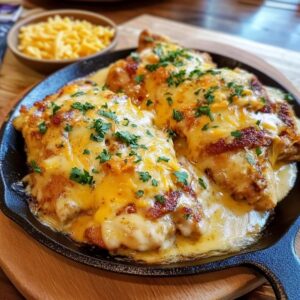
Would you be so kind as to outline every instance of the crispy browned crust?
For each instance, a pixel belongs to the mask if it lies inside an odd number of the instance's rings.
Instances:
[[[261,146],[269,146],[272,142],[271,138],[267,135],[265,131],[256,129],[253,127],[249,127],[241,130],[241,138],[234,138],[233,141],[229,142],[225,139],[221,138],[217,142],[206,145],[205,152],[210,155],[215,155],[220,154],[225,152],[234,151],[240,150],[245,148],[249,148],[249,149]]]

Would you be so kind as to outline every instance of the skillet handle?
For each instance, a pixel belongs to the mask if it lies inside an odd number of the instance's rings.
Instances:
[[[248,263],[260,271],[270,282],[278,299],[300,300],[300,260],[295,251],[295,238],[300,227],[300,216],[297,220],[292,226],[282,239],[273,246],[267,249],[258,252],[254,252],[252,255],[248,256]]]

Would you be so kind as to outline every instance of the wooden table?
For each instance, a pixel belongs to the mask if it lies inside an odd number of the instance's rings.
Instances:
[[[282,28],[294,28],[297,23],[299,24],[300,16],[299,11],[292,10],[290,6],[282,10],[272,7],[270,3],[262,7],[251,5],[251,3],[261,1],[204,1],[188,0],[182,1],[178,0],[160,1],[153,0],[151,1],[142,1],[136,2],[132,1],[128,4],[100,4],[84,5],[84,9],[89,9],[103,13],[112,18],[118,23],[120,23],[140,14],[146,12],[200,26],[232,33],[255,40],[296,50],[300,50],[300,36],[291,30],[287,32]],[[30,77],[25,84],[16,68],[12,68],[11,73],[11,78],[14,78],[15,89],[7,87],[5,90],[1,89],[0,102],[0,110],[3,103],[1,97],[12,98],[29,84],[38,81],[41,77],[40,75],[30,71]],[[22,297],[13,287],[2,272],[0,272],[0,294],[3,299],[21,299]],[[248,295],[246,299],[273,299],[272,289],[268,285],[264,286]],[[64,6],[57,3],[43,1],[43,5],[47,8],[55,8]],[[40,2],[35,0],[34,3],[25,2],[26,6],[31,8],[37,6],[41,6]],[[5,60],[6,67],[11,61],[9,55]],[[67,4],[68,7],[78,7],[78,4],[75,5]],[[0,88],[2,75],[0,71]]]

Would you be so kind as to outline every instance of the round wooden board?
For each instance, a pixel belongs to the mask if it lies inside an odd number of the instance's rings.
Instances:
[[[0,264],[6,274],[23,295],[29,299],[53,299],[58,300],[77,299],[158,299],[230,299],[238,297],[250,291],[263,283],[265,279],[250,269],[244,268],[236,268],[201,275],[172,278],[150,278],[122,275],[103,271],[79,264],[61,256],[43,246],[30,237],[17,225],[0,213]]]

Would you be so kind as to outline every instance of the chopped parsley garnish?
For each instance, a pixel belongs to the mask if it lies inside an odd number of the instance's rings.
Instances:
[[[160,156],[159,158],[158,156],[157,162],[168,162],[170,159],[166,157],[162,156]]]
[[[260,100],[263,104],[267,104],[265,103],[267,102],[265,97],[261,97]]]
[[[187,173],[183,171],[177,171],[173,173],[175,174],[173,175],[175,175],[178,182],[184,184],[184,185],[188,185],[187,178],[188,180],[188,173]]]
[[[73,168],[72,169],[69,178],[74,181],[81,184],[85,185],[86,184],[91,185],[94,183],[93,178],[94,177],[90,175],[88,171],[84,170],[80,170],[79,168],[75,167]]]
[[[287,102],[291,102],[295,99],[293,97],[290,93],[286,93],[284,96],[284,100],[289,101]]]
[[[166,98],[167,101],[170,107],[173,103],[173,100],[170,96]]]
[[[116,138],[122,142],[129,146],[133,146],[137,147],[138,145],[138,138],[139,140],[140,136],[135,135],[127,131],[119,131],[115,133]]]
[[[148,173],[150,172],[138,172],[139,176],[139,179],[144,182],[148,182],[151,178],[152,176]]]
[[[206,99],[208,104],[209,104],[213,103],[214,99],[214,92],[219,88],[216,86],[212,86],[214,87],[210,87],[206,93],[204,94],[204,98]]]
[[[203,131],[207,131],[209,128],[209,123],[207,123],[200,129]]]
[[[153,135],[147,128],[146,133],[147,135],[151,137],[153,137]]]
[[[155,195],[154,197],[156,201],[160,203],[160,204],[164,204],[165,202],[165,197],[162,195]]]
[[[136,52],[132,52],[130,55],[130,56],[135,62],[139,62],[140,61],[140,57],[138,53]]]
[[[36,161],[32,160],[30,163],[30,165],[32,169],[35,173],[42,173],[42,172],[41,168],[37,165]]]
[[[118,121],[117,118],[117,117],[116,113],[111,111],[99,110],[98,113],[100,115],[107,118],[112,120],[116,122]]]
[[[124,118],[122,122],[123,127],[124,126],[128,126],[129,122],[130,122],[128,118]]]
[[[118,152],[114,154],[117,155],[115,156],[122,157],[122,153],[120,152]]]
[[[231,133],[231,137],[232,136],[236,138],[241,138],[242,136],[242,132],[238,130],[234,131],[232,131]]]
[[[137,154],[136,157],[136,161],[135,159],[134,163],[140,163],[138,162],[142,161],[142,157],[141,156]]]
[[[262,154],[262,149],[259,147],[258,146],[255,150],[258,157],[259,156]]]
[[[135,82],[138,84],[142,83],[144,80],[145,75],[143,74],[139,74],[141,75],[137,75],[135,78]]]
[[[240,97],[241,96],[242,96],[244,88],[242,85],[239,85],[233,82],[229,82],[226,86],[235,92],[229,96],[229,102],[231,103],[233,101],[233,97],[236,96]]]
[[[150,72],[153,72],[157,70],[160,66],[159,64],[148,64],[144,67]]]
[[[107,132],[111,127],[111,123],[106,123],[104,122],[100,119],[96,119],[95,121],[94,119],[93,126],[90,128],[95,129],[95,133],[93,133],[90,135],[90,139],[94,141],[99,142],[103,141],[104,137]]]
[[[184,117],[183,113],[177,110],[173,109],[173,113],[172,115],[173,119],[177,121],[178,122],[182,121],[184,118]]]
[[[253,154],[249,152],[247,153],[246,154],[246,158],[247,162],[251,165],[253,165],[257,162],[256,161],[253,155],[251,155]]]
[[[201,177],[199,177],[198,180],[199,185],[204,189],[207,189],[207,185]]]
[[[95,108],[95,106],[88,102],[83,103],[79,102],[75,102],[70,106],[74,109],[76,109],[84,113],[88,112],[87,111]]]
[[[146,106],[149,106],[153,104],[153,101],[150,99],[148,99],[146,103]]]
[[[107,109],[108,108],[108,104],[106,103],[103,105],[101,105],[101,108]]]
[[[217,75],[221,73],[221,71],[219,70],[212,69],[207,71],[206,72],[206,73],[210,73],[212,75]]]
[[[148,148],[146,145],[142,144],[141,143],[140,148],[147,150]]]
[[[110,160],[111,158],[111,154],[106,150],[108,149],[105,149],[95,158],[100,160],[100,163],[104,163]]]
[[[86,94],[84,93],[86,92],[80,91],[77,92],[71,95],[72,98],[75,97],[81,96]]]
[[[195,91],[194,94],[194,95],[198,96],[201,90],[202,89],[199,89]]]
[[[71,132],[73,128],[70,124],[66,124],[64,128],[65,131],[67,132]]]
[[[92,173],[97,174],[101,173],[96,169],[94,167],[92,170]]]
[[[108,87],[105,83],[102,87],[102,91],[104,91],[108,89]]]
[[[51,102],[52,114],[53,115],[55,115],[58,110],[63,106],[61,104],[60,106],[56,104],[53,102]]]
[[[84,155],[89,155],[90,154],[90,150],[86,149],[84,149],[83,152]]]
[[[205,115],[209,117],[212,122],[214,119],[209,106],[201,106],[197,108],[196,107],[195,117],[199,117],[203,115]]]
[[[152,179],[151,183],[153,187],[154,186],[157,187],[158,185],[158,181],[156,179]]]
[[[144,194],[144,191],[142,190],[138,190],[135,194],[137,198],[141,198]]]
[[[193,215],[189,214],[184,214],[184,216],[185,220],[189,220],[189,218]]]
[[[169,87],[172,86],[178,87],[181,83],[183,83],[186,79],[185,74],[186,76],[186,71],[184,70],[180,70],[180,71],[176,73],[177,72],[172,72],[169,76],[166,81]]]
[[[137,125],[133,123],[132,122],[131,127],[136,128],[137,126]]]
[[[167,131],[169,138],[173,138],[172,139],[176,137],[177,135],[175,131],[171,129],[167,129]]]
[[[45,121],[41,122],[39,125],[38,123],[38,128],[40,133],[45,134],[47,130],[47,127]]]
[[[258,126],[261,124],[261,120],[257,120],[256,123],[257,127]]]
[[[194,77],[199,77],[205,74],[204,72],[199,69],[194,69],[194,70],[190,72],[189,77],[191,79]]]

